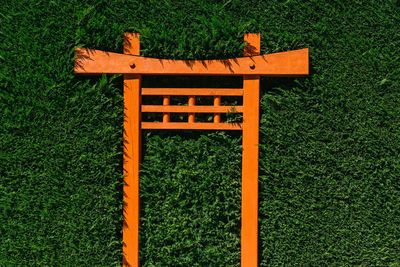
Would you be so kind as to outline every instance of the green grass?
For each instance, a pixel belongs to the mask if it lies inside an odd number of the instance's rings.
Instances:
[[[262,78],[261,95],[259,205],[259,266],[302,265],[360,265],[399,266],[400,260],[400,4],[395,1],[222,1],[51,1],[3,0],[0,12],[0,265],[119,266],[122,261],[122,129],[123,121],[122,80],[121,76],[83,77],[73,74],[73,47],[80,46],[122,53],[123,32],[141,32],[142,55],[160,58],[185,59],[208,59],[238,57],[242,55],[244,32],[260,32],[262,54],[309,47],[311,76],[304,78]],[[240,266],[240,135],[227,132],[145,132],[144,136],[143,172],[140,183],[142,200],[140,254],[143,266]]]

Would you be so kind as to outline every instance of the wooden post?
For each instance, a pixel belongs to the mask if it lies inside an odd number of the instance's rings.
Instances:
[[[190,123],[194,123],[195,121],[195,113],[188,113],[188,122]],[[188,101],[188,106],[195,106],[195,96],[189,96]]]
[[[242,219],[241,234],[241,267],[253,267],[257,266],[258,260],[258,246],[257,242],[258,228],[258,157],[259,127],[259,83],[260,79],[259,75],[243,75],[243,87],[244,91],[243,100],[243,134],[242,169],[242,198],[241,215]],[[260,55],[260,34],[245,34],[244,41],[247,42],[244,53],[245,56]],[[249,68],[255,68],[255,65],[250,64]]]
[[[221,96],[214,96],[214,106],[220,106],[221,104]],[[221,114],[219,113],[214,113],[214,123],[220,123],[221,121]]]
[[[139,266],[139,177],[139,167],[141,147],[140,136],[140,121],[141,117],[140,106],[141,93],[140,95],[141,83],[141,75],[135,74],[125,74],[124,77],[124,158],[123,166],[124,170],[124,187],[123,185],[124,211],[123,238],[123,266]],[[135,33],[129,33],[124,35],[124,54],[136,55],[140,55],[140,45],[139,34]]]
[[[170,104],[170,96],[163,96],[163,105],[165,106],[169,106]],[[170,121],[170,113],[163,113],[163,123],[171,122]]]

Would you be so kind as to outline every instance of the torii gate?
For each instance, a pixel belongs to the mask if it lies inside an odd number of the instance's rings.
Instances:
[[[309,74],[308,48],[286,52],[264,55],[260,55],[260,34],[245,34],[243,40],[247,43],[244,50],[244,57],[224,60],[174,60],[140,57],[140,35],[136,33],[127,33],[124,37],[124,54],[112,53],[78,47],[75,51],[76,57],[74,71],[79,74],[124,74],[124,109],[125,113],[124,126],[124,189],[123,266],[139,266],[139,167],[141,150],[141,129],[181,129],[204,130],[242,130],[243,137],[242,162],[241,239],[241,266],[250,267],[257,266],[258,258],[257,252],[258,206],[258,162],[259,154],[258,150],[259,130],[259,86],[260,76],[301,76]],[[141,88],[141,75],[208,75],[243,76],[243,88],[237,89],[188,88]],[[221,105],[221,96],[243,96],[243,106],[234,106],[235,111],[243,114],[243,123],[227,123],[221,122],[221,113],[226,113],[234,107]],[[163,105],[141,105],[141,95],[156,95],[163,96]],[[163,113],[163,122],[141,122],[141,112]],[[195,96],[214,96],[214,106],[195,106]],[[210,123],[195,122],[195,113],[214,113],[214,121]],[[176,106],[170,105],[170,96],[188,96],[188,106]],[[170,122],[170,113],[188,113],[188,122]]]

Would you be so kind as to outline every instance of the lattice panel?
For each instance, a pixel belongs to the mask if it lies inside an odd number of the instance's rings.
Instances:
[[[141,122],[141,129],[175,129],[220,130],[242,130],[242,123],[235,123],[221,122],[221,113],[243,113],[243,106],[221,106],[221,96],[243,96],[243,89],[233,89],[229,88],[225,89],[201,88],[142,88],[141,95],[162,96],[163,98],[163,105],[141,105],[141,112],[148,112],[163,113],[163,122]],[[214,106],[195,106],[197,96],[212,96],[214,99]],[[196,122],[195,117],[195,113],[214,113],[213,122]],[[188,105],[170,105],[170,96],[188,96]],[[170,113],[188,113],[188,122],[170,122]]]

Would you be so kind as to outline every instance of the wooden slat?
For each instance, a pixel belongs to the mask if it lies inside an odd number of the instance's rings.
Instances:
[[[189,96],[188,101],[188,106],[191,108],[195,108],[195,96]],[[188,116],[188,122],[190,123],[194,123],[195,121],[195,113],[189,113]],[[179,109],[179,106],[178,107]]]
[[[214,96],[214,105],[215,107],[219,107],[221,103],[221,96]],[[214,113],[214,123],[220,123],[221,119],[221,114],[219,113]]]
[[[75,73],[90,74],[99,74],[103,73],[114,74],[120,73],[127,74],[175,75],[252,75],[275,76],[283,76],[306,75],[309,73],[308,48],[303,49],[271,54],[222,60],[174,60],[150,58],[107,52],[84,48],[76,48],[75,52],[76,58],[74,66]]]
[[[142,95],[158,95],[181,96],[189,96],[193,95],[198,96],[243,96],[243,89],[231,88],[222,89],[218,88],[219,89],[209,88],[142,88]]]
[[[124,77],[124,141],[123,167],[124,173],[123,198],[124,202],[123,211],[124,218],[123,229],[123,259],[122,264],[124,267],[131,266],[139,266],[139,168],[141,148],[140,123],[140,99],[141,75],[132,75],[126,74]],[[124,53],[136,55],[140,54],[140,34],[125,34],[124,45]]]
[[[258,259],[258,167],[259,153],[258,149],[259,143],[259,90],[260,76],[254,75],[244,75],[243,80],[243,87],[244,91],[243,102],[244,109],[243,116],[242,159],[242,202],[241,213],[242,217],[241,236],[241,267],[257,267]],[[247,44],[244,50],[245,55],[247,54],[255,55],[260,53],[260,34],[246,34],[244,40]]]
[[[234,113],[235,112],[240,113],[244,110],[242,106],[176,106],[148,105],[142,105],[141,107],[141,111],[144,112],[156,112],[179,113],[225,113],[230,112]]]
[[[141,124],[141,128],[144,129],[180,129],[203,130],[242,130],[242,124],[240,123],[203,123],[197,122],[199,123],[172,122],[168,123],[156,122],[142,122]]]
[[[170,104],[170,96],[163,96],[163,105],[165,106],[169,106]],[[170,113],[163,113],[163,122],[170,122]]]

